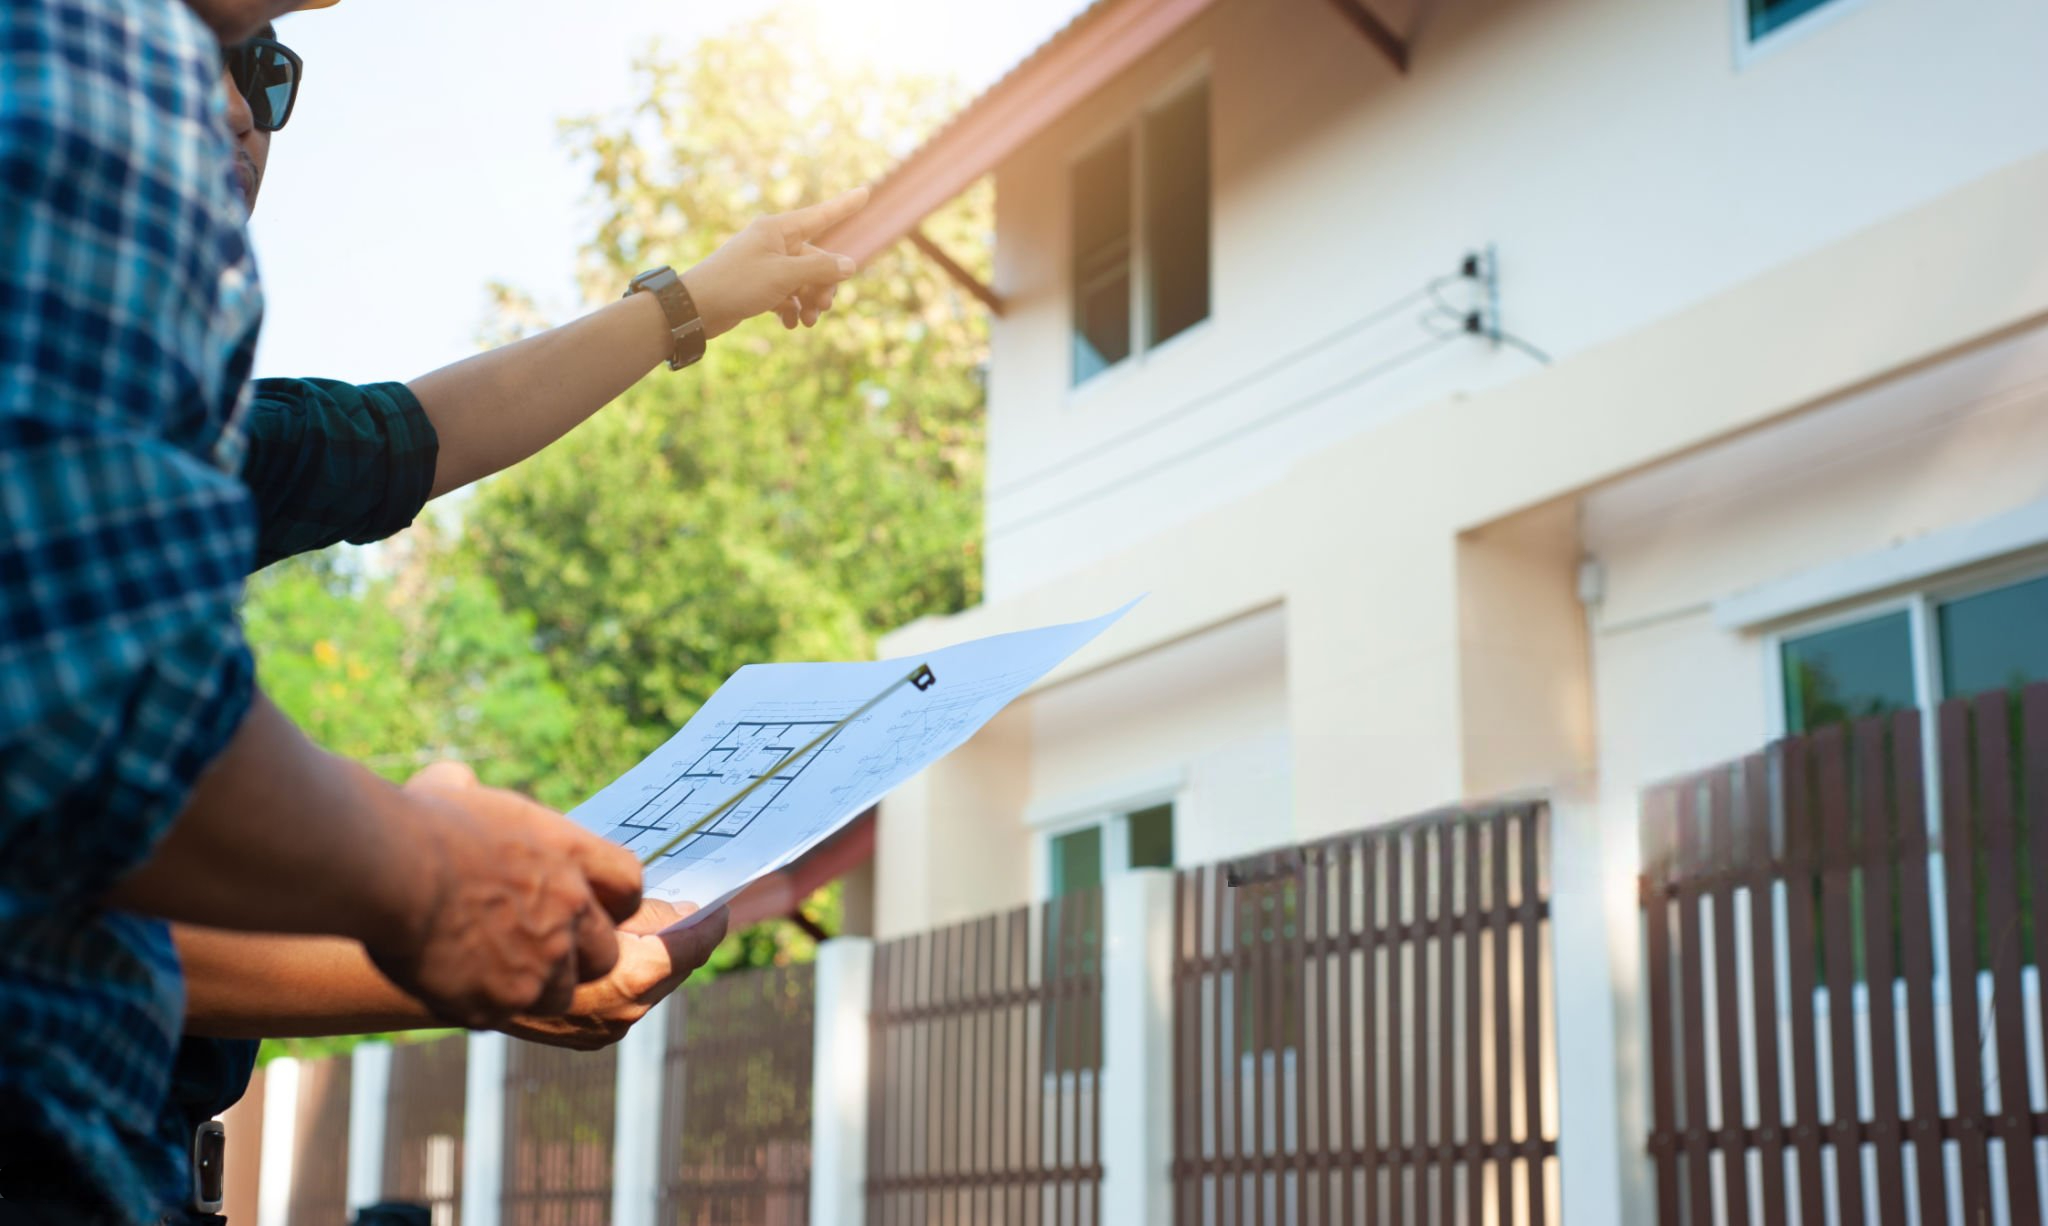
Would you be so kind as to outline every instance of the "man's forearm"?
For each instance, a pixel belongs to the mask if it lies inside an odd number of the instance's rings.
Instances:
[[[439,1025],[430,1012],[380,975],[360,944],[347,939],[229,932],[180,924],[172,928],[187,983],[186,1030],[191,1035],[219,1038],[277,1038],[389,1032]]]
[[[201,777],[184,811],[145,864],[118,882],[105,900],[113,906],[179,921],[247,931],[328,934],[370,941],[385,940],[431,910],[434,880],[428,824],[411,820],[405,794],[362,767],[320,750],[260,693],[226,749]]]
[[[436,497],[510,466],[542,450],[621,394],[672,354],[673,343],[661,305],[651,293],[636,293],[568,324],[442,368],[408,383],[432,423],[440,441],[431,496]]]

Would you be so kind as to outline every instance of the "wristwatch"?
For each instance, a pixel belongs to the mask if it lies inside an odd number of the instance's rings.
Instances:
[[[706,345],[703,321],[697,307],[680,278],[671,267],[665,265],[645,272],[633,278],[624,297],[643,291],[654,294],[664,311],[674,342],[674,349],[668,363],[671,370],[680,370],[697,362],[704,356]]]

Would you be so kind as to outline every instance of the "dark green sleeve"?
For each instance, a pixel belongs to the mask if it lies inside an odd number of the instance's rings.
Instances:
[[[365,543],[389,536],[413,522],[431,490],[438,449],[437,434],[418,401],[402,382],[355,385],[324,379],[257,379],[248,420],[249,446],[242,473],[255,501],[259,527],[256,567],[339,542]]]

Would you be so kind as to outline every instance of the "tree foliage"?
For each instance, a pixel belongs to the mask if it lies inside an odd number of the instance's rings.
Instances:
[[[281,564],[253,581],[245,614],[266,689],[319,742],[398,779],[439,756],[468,760],[484,779],[564,808],[579,802],[672,734],[737,667],[760,661],[867,657],[877,634],[921,616],[956,611],[979,598],[985,312],[906,244],[875,257],[816,330],[789,333],[760,318],[713,342],[703,363],[680,375],[659,371],[541,456],[487,482],[463,503],[452,533],[423,520],[366,569],[335,553]],[[635,272],[665,262],[684,269],[750,221],[874,180],[946,116],[958,97],[938,81],[886,77],[838,62],[786,13],[740,25],[676,58],[653,53],[634,66],[641,101],[629,113],[565,123],[565,140],[590,183],[595,226],[581,269],[590,302],[609,301]],[[984,184],[924,223],[929,235],[986,277],[993,198]],[[710,970],[807,959],[813,944],[794,924],[774,923],[731,937]],[[504,287],[486,336],[505,340],[543,326],[528,300]],[[806,918],[830,932],[840,923],[835,889],[805,902]]]

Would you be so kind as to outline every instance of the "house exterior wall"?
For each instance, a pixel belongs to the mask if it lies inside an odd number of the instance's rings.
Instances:
[[[1476,394],[1529,376],[1530,359],[1466,341],[1360,383],[1363,373],[1427,340],[1413,305],[1366,329],[1347,326],[1451,268],[1466,249],[1498,243],[1506,324],[1562,359],[1594,349],[1787,262],[2048,148],[2048,82],[2032,50],[2048,42],[2048,11],[2026,0],[1842,0],[1839,16],[1740,65],[1732,49],[1733,4],[1644,4],[1637,0],[1469,0],[1431,7],[1407,78],[1399,77],[1329,4],[1310,0],[1223,0],[1139,68],[1044,133],[998,170],[997,286],[1008,306],[992,337],[987,588],[994,601],[1026,592],[1269,485],[1307,457],[1449,397]],[[1211,89],[1214,193],[1212,316],[1206,324],[1077,388],[1069,388],[1068,163],[1194,74],[1207,74]],[[1794,340],[1784,332],[1750,356],[1774,355]]]
[[[2048,320],[2048,156],[2002,170],[1542,371],[1480,395],[1452,397],[1320,450],[1275,482],[1105,559],[950,618],[920,621],[886,638],[885,654],[907,654],[977,635],[1092,615],[1143,591],[1151,594],[1126,620],[1055,673],[1016,715],[1023,722],[1058,690],[1269,608],[1284,617],[1285,730],[1294,839],[1366,825],[1483,791],[1591,785],[1586,738],[1538,718],[1490,725],[1466,679],[1538,659],[1514,679],[1516,703],[1579,712],[1593,683],[1601,765],[1627,742],[1610,720],[1622,654],[1577,667],[1562,594],[1576,580],[1550,508],[1679,457],[1936,366]],[[885,936],[1023,901],[1030,894],[1032,842],[1021,816],[1037,802],[1099,785],[1098,761],[1115,748],[1098,737],[1072,756],[1037,755],[1025,748],[1043,733],[997,727],[883,805],[877,926]],[[1687,719],[1721,731],[1696,741],[1695,765],[1756,744],[1763,717],[1737,677],[1760,674],[1757,650],[1726,634],[1717,650],[1678,640],[1640,685],[1701,692]],[[1617,941],[1633,930],[1631,784],[1601,795],[1609,844],[1595,849],[1619,907]],[[1973,514],[2026,491],[2018,477],[1994,500],[1973,472],[1943,474],[1927,519]],[[1855,542],[1816,518],[1820,541],[1758,563],[1756,577]],[[1471,621],[1467,610],[1514,601],[1518,582],[1541,617]],[[1261,822],[1243,822],[1219,855],[1285,841]],[[1475,570],[1475,548],[1503,533],[1522,557]],[[984,829],[962,822],[954,805],[991,813],[991,794],[1017,819]],[[1614,555],[1607,618],[1629,596],[1630,562]],[[2021,430],[1986,446],[2027,456],[2035,437]],[[1739,588],[1753,577],[1727,571],[1717,582]],[[1022,761],[983,747],[1007,740]]]

